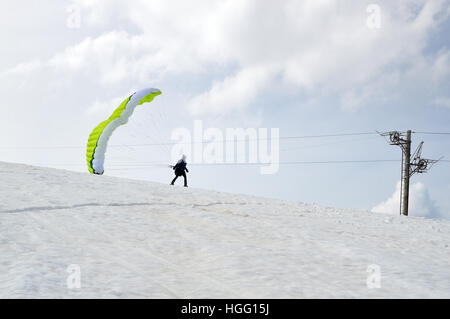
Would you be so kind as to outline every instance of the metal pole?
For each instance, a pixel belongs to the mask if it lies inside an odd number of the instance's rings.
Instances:
[[[405,154],[405,158],[403,176],[403,191],[402,198],[403,196],[402,203],[403,201],[402,208],[402,214],[406,216],[408,216],[408,212],[409,190],[410,168],[411,146],[411,130],[408,130],[407,132],[405,150],[404,148]]]
[[[404,155],[402,150],[402,154],[401,169],[401,177],[400,194],[400,200],[399,198],[400,204],[400,208],[399,212],[401,216],[402,214],[402,203],[403,197],[402,199],[403,189],[403,174],[404,164],[403,166],[404,159]]]

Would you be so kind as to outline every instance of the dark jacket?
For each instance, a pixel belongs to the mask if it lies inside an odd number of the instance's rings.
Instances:
[[[188,164],[183,160],[179,160],[175,166],[173,166],[173,168],[175,172],[176,175],[179,176],[184,174],[184,171],[189,172],[186,166]]]

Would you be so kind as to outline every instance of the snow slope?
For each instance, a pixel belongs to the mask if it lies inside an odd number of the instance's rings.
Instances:
[[[43,298],[203,298],[258,298],[411,297],[450,297],[450,223],[446,221],[394,216],[332,208],[201,190],[153,183],[0,162],[0,298]],[[368,265],[379,265],[381,273],[380,288],[369,289],[366,283]],[[68,289],[68,265],[79,265],[81,272],[81,288]]]

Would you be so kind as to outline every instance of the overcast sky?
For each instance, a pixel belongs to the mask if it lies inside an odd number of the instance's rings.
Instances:
[[[317,0],[305,1],[143,1],[82,0],[78,1],[2,1],[0,79],[1,83],[0,160],[41,165],[87,172],[84,146],[91,130],[117,107],[121,101],[137,90],[149,87],[159,88],[163,94],[136,111],[129,123],[117,130],[111,139],[105,164],[106,174],[169,183],[172,177],[170,168],[152,163],[170,163],[171,145],[160,145],[169,141],[173,130],[182,127],[193,130],[194,120],[202,120],[204,128],[278,128],[281,137],[411,129],[420,132],[450,132],[450,1],[434,0],[384,1]],[[207,166],[192,165],[188,176],[190,186],[225,191],[258,195],[333,206],[398,213],[398,187],[401,152],[376,134],[334,137],[280,140],[280,162],[385,159],[397,159],[399,162],[281,165],[277,174],[261,175],[258,166],[238,165]],[[411,211],[413,215],[450,218],[450,162],[437,163],[429,173],[413,176]],[[425,141],[423,155],[428,158],[450,157],[450,135],[413,134],[413,149],[421,140]]]

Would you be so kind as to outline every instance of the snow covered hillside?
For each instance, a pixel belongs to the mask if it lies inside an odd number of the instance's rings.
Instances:
[[[395,297],[450,297],[450,222],[338,209],[295,203],[131,180],[0,162],[0,298],[43,298],[134,298],[224,298]],[[80,269],[80,288],[68,286],[69,270]],[[378,268],[381,275],[379,285],[376,279]]]

